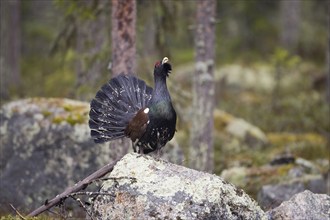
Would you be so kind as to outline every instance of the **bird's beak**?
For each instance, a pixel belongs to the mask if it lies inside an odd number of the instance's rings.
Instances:
[[[164,57],[162,61],[162,66],[165,62],[166,63],[170,60],[166,57]]]

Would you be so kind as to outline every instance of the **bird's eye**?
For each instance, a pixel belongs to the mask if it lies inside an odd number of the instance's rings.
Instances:
[[[160,61],[158,61],[155,63],[155,67],[161,66],[159,65],[161,64]]]

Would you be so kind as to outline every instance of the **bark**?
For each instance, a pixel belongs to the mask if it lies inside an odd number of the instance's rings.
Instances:
[[[130,74],[134,74],[136,70],[136,4],[135,0],[112,0],[112,68],[112,72],[114,76],[121,73]]]
[[[0,11],[1,21],[1,44],[0,67],[1,87],[0,92],[0,96],[1,100],[5,99],[9,99],[9,91],[14,89],[18,90],[21,78],[20,77],[20,66],[21,44],[21,35],[20,28],[21,30],[20,19],[20,0],[12,0],[10,1],[1,1]]]
[[[215,23],[216,1],[212,0],[206,1],[202,0],[198,0],[197,3],[195,38],[196,61],[195,72],[193,79],[193,113],[191,131],[190,167],[205,171],[212,172],[214,166],[213,161],[213,135],[212,137],[213,128],[214,92],[215,94],[214,73],[215,43]]]
[[[130,74],[136,74],[136,0],[112,0],[112,29],[111,33],[112,37],[112,63],[111,68],[113,76],[117,76],[121,73]],[[123,154],[127,153],[131,146],[130,140],[125,138],[113,141],[112,142],[112,147],[119,151]]]
[[[330,102],[330,1],[328,1],[328,41],[327,58],[327,65],[328,69],[327,78],[327,89],[326,100],[329,104]]]
[[[280,4],[280,8],[281,30],[281,36],[280,34],[281,45],[285,48],[292,53],[294,53],[297,47],[299,34],[300,19],[301,1],[299,0],[282,0]]]

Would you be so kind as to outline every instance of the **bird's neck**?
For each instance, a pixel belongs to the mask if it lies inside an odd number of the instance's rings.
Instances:
[[[152,98],[151,101],[153,103],[168,101],[169,103],[171,100],[171,98],[167,88],[166,79],[166,77],[161,77],[157,76],[159,77],[155,77],[154,81],[155,85],[153,92]]]
[[[164,119],[168,120],[172,120],[175,116],[175,112],[172,105],[171,99],[166,83],[166,77],[162,78],[155,78],[155,85],[149,107],[150,107],[150,112],[149,116],[152,118],[157,118],[157,120]]]

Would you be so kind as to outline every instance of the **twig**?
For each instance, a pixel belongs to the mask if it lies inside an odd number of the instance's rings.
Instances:
[[[69,197],[79,196],[80,195],[93,196],[106,195],[115,197],[115,195],[110,193],[96,192],[76,192],[71,194],[70,193]]]
[[[62,219],[66,219],[66,216],[64,214],[53,211],[48,209],[47,212],[48,212],[56,216],[58,216]]]
[[[12,204],[9,204],[11,207],[21,219],[26,220],[26,218],[21,214],[20,213]]]
[[[104,177],[106,178],[101,178],[93,180],[93,184],[95,181],[96,183],[105,181],[110,180],[114,180],[114,181],[122,179],[127,179],[132,181],[130,182],[136,181],[136,178],[134,177]]]
[[[70,187],[60,194],[35,210],[31,212],[28,216],[31,217],[36,216],[45,211],[65,200],[70,194],[75,193],[86,188],[86,187],[96,179],[98,179],[102,177],[113,170],[113,168],[120,159],[118,159],[113,162],[106,165],[90,175],[81,181],[80,181],[74,185],[75,186]]]
[[[124,177],[107,177],[99,179],[101,181],[114,180],[115,181],[124,179],[131,180],[131,182],[134,181],[136,182],[136,178],[134,177],[128,177],[122,176]]]
[[[85,211],[91,219],[92,220],[94,220],[94,218],[93,218],[91,213],[89,212],[87,208],[83,203],[80,198],[75,198],[75,197],[71,195],[69,196],[80,204],[80,205]]]

